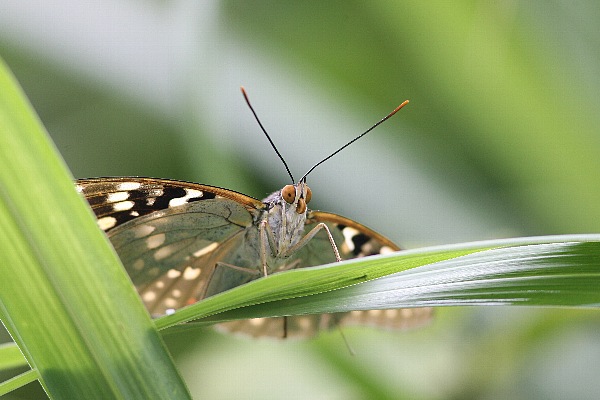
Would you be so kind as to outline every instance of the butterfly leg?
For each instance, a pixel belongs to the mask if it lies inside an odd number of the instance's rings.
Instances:
[[[289,256],[300,249],[308,243],[320,230],[324,230],[327,235],[337,262],[342,261],[337,246],[329,229],[327,225],[321,222],[312,229],[297,243],[286,251],[284,257]]]
[[[284,258],[289,256],[300,249],[308,243],[319,231],[324,230],[327,236],[335,256],[336,261],[342,261],[338,248],[327,225],[323,223],[319,223],[313,228],[297,243],[293,246],[287,249],[280,257]],[[260,230],[260,254],[264,277],[268,275],[267,256],[267,246],[271,249],[276,249],[276,242],[274,234],[266,219],[260,223],[259,232]],[[270,254],[274,257],[277,257],[276,250],[272,250]]]
[[[220,268],[225,268],[241,272],[242,274],[240,276],[247,274],[247,278],[239,278],[246,281],[241,283],[248,282],[255,279],[262,274],[257,269],[242,267],[227,263],[219,261],[217,261],[214,266],[200,297],[198,298],[203,298],[211,296],[226,289],[215,290],[211,285]]]
[[[244,272],[248,273],[252,275],[256,275],[260,273],[256,270],[251,268],[240,267],[235,265],[222,262],[218,261],[215,265],[215,270],[219,267],[225,267]]]
[[[263,270],[263,275],[268,276],[267,253],[267,245],[270,249],[276,249],[276,244],[275,236],[269,224],[265,220],[260,223],[260,249],[261,263]],[[337,247],[329,229],[324,223],[319,223],[296,244],[287,250],[284,254],[279,256],[284,258],[289,256],[301,248],[312,239],[319,230],[324,229],[328,237],[336,258],[336,261],[341,261]],[[282,271],[295,268],[298,261],[277,271]],[[271,250],[271,256],[276,257],[278,256],[275,250]]]
[[[309,242],[320,230],[324,230],[326,232],[337,262],[342,261],[337,246],[329,229],[325,223],[319,223],[312,229],[295,245],[288,249],[288,250],[284,256],[288,256],[292,254],[297,251]],[[284,338],[286,338],[288,333],[287,321],[287,317],[284,317]]]
[[[294,269],[298,267],[301,263],[302,260],[298,259],[296,259],[290,263],[278,268],[276,272],[282,272]]]
[[[267,268],[267,247],[271,248],[271,254],[274,258],[276,256],[275,251],[276,247],[275,243],[276,243],[274,234],[271,228],[266,219],[261,222],[259,227],[260,235],[260,253],[261,263],[263,270],[263,274],[265,277],[268,275]]]

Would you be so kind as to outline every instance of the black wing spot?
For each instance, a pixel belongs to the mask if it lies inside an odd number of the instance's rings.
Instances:
[[[371,238],[366,235],[361,233],[358,234],[357,234],[352,237],[352,241],[354,245],[353,253],[356,257],[357,256],[362,252],[363,245],[367,243],[370,239]]]
[[[116,219],[116,223],[113,228],[123,224],[138,217],[138,216],[131,215],[131,211],[123,211],[121,212],[113,213],[112,216]],[[105,230],[108,232],[110,229]],[[141,212],[140,215],[144,215]],[[148,211],[146,214],[149,213]]]
[[[110,194],[104,194],[87,197],[87,201],[92,207],[94,212],[99,219],[106,217],[111,217],[115,219],[115,223],[104,230],[108,231],[133,219],[150,214],[157,211],[168,209],[172,199],[185,199],[186,204],[187,203],[216,198],[216,194],[205,191],[199,191],[198,195],[189,198],[191,192],[183,188],[174,186],[160,185],[162,186],[144,187],[137,189],[122,191],[128,193],[124,201],[134,203],[124,209],[119,209],[120,201],[111,201]]]
[[[188,202],[193,202],[203,200],[213,199],[216,198],[216,195],[217,194],[204,191],[202,196],[194,197],[192,197],[188,199]]]
[[[185,189],[178,187],[164,187],[162,195],[156,197],[154,203],[152,207],[156,210],[160,210],[169,208],[169,202],[174,199],[179,198],[185,197],[186,193]]]

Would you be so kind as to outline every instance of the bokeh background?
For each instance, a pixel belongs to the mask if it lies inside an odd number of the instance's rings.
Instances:
[[[391,120],[314,171],[308,181],[313,191],[313,208],[335,212],[364,223],[407,248],[503,237],[600,232],[600,3],[593,1],[316,1],[292,2],[266,1],[55,0],[33,1],[5,0],[0,4],[0,54],[16,75],[75,177],[139,175],[189,180],[228,188],[261,198],[290,181],[245,104],[238,88],[244,84],[258,113],[297,178],[312,165],[373,124],[406,98],[412,102]],[[591,399],[600,397],[600,318],[597,311],[479,307],[438,310],[436,320],[427,328],[405,334],[364,329],[346,329],[345,334],[356,355],[352,357],[338,331],[324,334],[315,340],[294,342],[251,341],[206,331],[167,335],[166,340],[195,398],[296,399],[496,399]],[[10,395],[17,399],[44,396],[36,383]]]

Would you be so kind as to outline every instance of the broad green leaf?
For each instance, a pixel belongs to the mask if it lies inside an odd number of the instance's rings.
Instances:
[[[74,189],[71,177],[14,79],[0,60],[0,283],[0,318],[34,370],[39,374],[41,386],[52,399],[161,398],[189,398],[187,391],[150,319],[111,247],[96,225],[90,210]]]

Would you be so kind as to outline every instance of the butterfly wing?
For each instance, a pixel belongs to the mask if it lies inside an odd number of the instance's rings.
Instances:
[[[195,302],[205,297],[240,285],[260,276],[257,259],[258,249],[258,230],[254,224],[265,205],[260,201],[229,190],[186,182],[146,178],[101,178],[77,181],[79,191],[85,195],[98,219],[98,223],[106,232],[151,315],[159,316]],[[217,262],[241,268],[235,269],[227,267],[216,268]]]
[[[327,224],[335,239],[342,259],[350,259],[381,254],[387,254],[401,249],[385,237],[363,225],[344,217],[335,214],[315,211],[311,213],[310,221],[314,223],[323,222]],[[362,325],[394,330],[413,328],[427,324],[433,315],[433,309],[429,307],[422,308],[354,311],[353,312],[336,314],[336,317],[330,319],[341,326]]]
[[[432,308],[414,308],[408,309],[370,310],[331,314],[294,316],[283,318],[259,318],[248,321],[236,321],[220,324],[219,328],[234,332],[241,332],[257,337],[264,336],[285,337],[301,337],[312,336],[320,330],[341,326],[363,325],[393,330],[407,329],[424,325],[429,322],[433,313]],[[388,239],[365,226],[347,218],[335,214],[318,211],[309,211],[305,228],[305,235],[319,223],[325,223],[329,228],[343,260],[388,253],[400,250],[400,248]],[[293,265],[297,268],[302,268],[336,262],[332,247],[325,232],[319,232],[302,248],[288,258],[288,265]]]
[[[158,316],[260,277],[258,229],[256,223],[266,206],[260,201],[230,190],[187,182],[160,179],[127,177],[78,180],[77,188],[86,197],[98,219],[98,224],[107,234],[150,313]],[[218,324],[225,331],[239,331],[252,336],[305,337],[338,324],[362,324],[402,328],[421,323],[431,315],[430,309],[360,311],[349,313],[299,316],[287,318],[262,318]],[[324,223],[329,227],[343,260],[399,250],[391,241],[362,225],[338,215],[310,210],[305,228],[305,234],[319,223]],[[290,266],[301,268],[335,262],[334,254],[325,232],[320,232],[301,249],[285,260],[274,260],[284,269]]]

